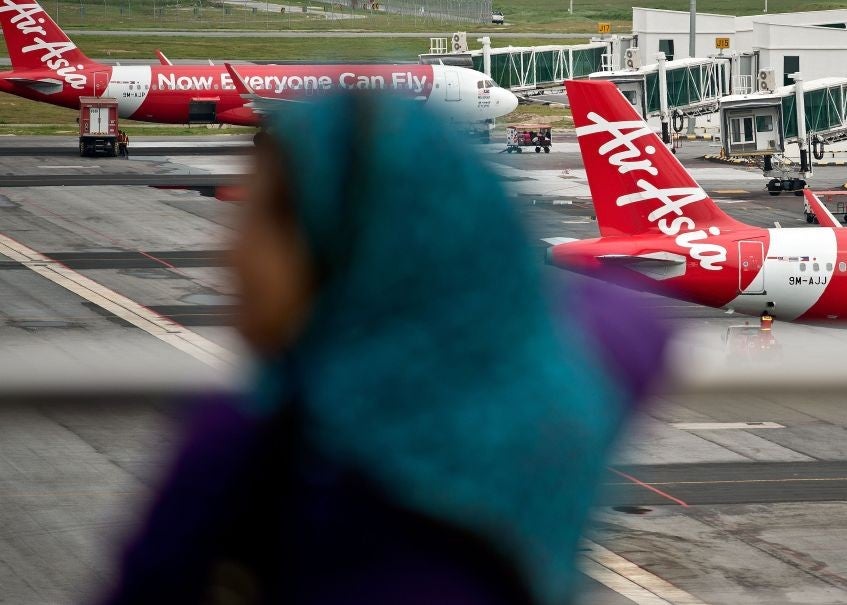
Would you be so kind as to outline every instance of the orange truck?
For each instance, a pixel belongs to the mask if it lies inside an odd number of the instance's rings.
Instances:
[[[80,97],[79,134],[79,143],[80,157],[101,155],[117,156],[118,150],[117,138],[118,134],[118,101],[114,98]]]

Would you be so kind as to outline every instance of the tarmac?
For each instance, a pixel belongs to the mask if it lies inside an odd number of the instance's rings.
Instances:
[[[246,169],[249,138],[135,139],[131,159],[77,157],[73,138],[20,137],[0,139],[0,430],[0,584],[4,601],[18,604],[91,602],[112,583],[121,543],[135,527],[178,439],[175,426],[181,409],[161,393],[234,387],[244,370],[245,350],[232,329],[235,300],[226,267],[227,244],[240,206],[214,197],[214,186],[233,184]],[[633,420],[612,458],[579,562],[586,582],[581,605],[676,604],[834,604],[847,602],[847,559],[843,555],[847,524],[847,412],[839,388],[816,388],[823,355],[836,365],[847,342],[847,330],[777,325],[775,333],[788,355],[800,355],[794,388],[750,390],[664,389]],[[499,142],[478,148],[502,179],[543,259],[543,237],[594,237],[598,232],[575,138],[556,135],[552,154],[504,154]],[[715,149],[709,141],[685,142],[678,155],[726,212],[743,221],[765,227],[806,227],[800,197],[766,195],[763,177],[752,169],[710,164],[701,158]],[[674,357],[679,365],[707,373],[730,365],[722,338],[728,328],[745,321],[721,311],[647,295],[642,300],[678,331]],[[811,185],[817,189],[835,189],[846,181],[843,169],[819,168]],[[571,285],[581,279],[544,265],[543,276],[555,284]],[[752,360],[751,373],[769,365]]]

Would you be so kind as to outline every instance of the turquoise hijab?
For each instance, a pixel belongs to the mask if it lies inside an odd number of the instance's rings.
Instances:
[[[365,95],[324,97],[307,104],[289,104],[269,117],[270,131],[284,153],[296,212],[322,276],[322,286],[309,327],[294,349],[264,362],[257,399],[272,407],[295,393],[305,410],[308,439],[324,454],[362,471],[402,505],[478,533],[516,563],[540,604],[561,605],[573,598],[575,555],[607,449],[622,416],[615,385],[604,374],[579,326],[564,317],[552,318],[540,284],[541,259],[534,254],[497,178],[456,132],[416,103]]]

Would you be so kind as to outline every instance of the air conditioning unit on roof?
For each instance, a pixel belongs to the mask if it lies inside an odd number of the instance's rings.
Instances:
[[[775,90],[776,84],[775,71],[772,69],[761,69],[758,73],[756,90],[759,92],[771,92]]]
[[[641,66],[640,55],[637,47],[631,47],[626,49],[624,57],[624,68],[632,70],[638,70]]]
[[[452,35],[451,44],[451,49],[453,53],[463,53],[468,51],[467,36],[466,32],[457,32]]]

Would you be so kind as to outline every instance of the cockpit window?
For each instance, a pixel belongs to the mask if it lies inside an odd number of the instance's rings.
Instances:
[[[493,80],[488,79],[488,80],[477,81],[477,85],[478,89],[491,88],[496,87],[496,85]]]

